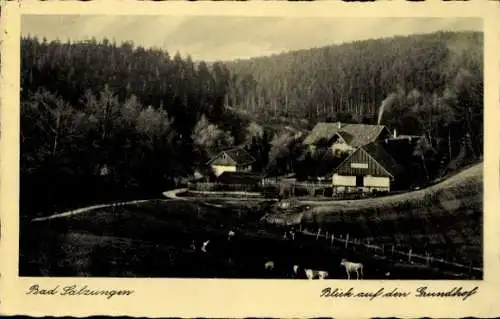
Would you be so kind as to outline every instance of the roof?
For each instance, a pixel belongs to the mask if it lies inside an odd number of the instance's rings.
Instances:
[[[230,149],[222,151],[211,159],[207,164],[222,165],[240,165],[242,166],[249,165],[255,162],[255,159],[246,151],[240,147]],[[225,153],[226,157],[221,156]]]
[[[261,175],[257,173],[245,172],[232,172],[226,171],[221,174],[217,179],[218,183],[229,184],[257,184],[261,182],[262,176]]]
[[[394,178],[398,174],[403,170],[403,167],[397,163],[394,159],[384,148],[383,143],[379,142],[374,142],[365,145],[361,147],[359,147],[346,158],[335,168],[334,172],[338,172],[345,164],[351,161],[355,156],[361,152],[363,152],[373,159],[376,163],[382,167],[386,172]]]
[[[387,172],[393,176],[395,176],[400,173],[403,168],[401,165],[397,163],[395,159],[387,152],[381,143],[377,142],[373,142],[365,145],[361,147],[364,151],[383,167]]]
[[[342,122],[330,123],[321,122],[317,124],[309,134],[304,141],[304,144],[309,145],[313,145],[322,140],[331,140],[337,132],[339,133],[350,146],[359,147],[375,141],[383,130],[387,130],[386,126],[382,125],[360,124],[340,123]]]
[[[345,131],[341,131],[337,134],[339,134],[347,144],[351,144],[352,140],[353,142],[354,137],[353,135]]]

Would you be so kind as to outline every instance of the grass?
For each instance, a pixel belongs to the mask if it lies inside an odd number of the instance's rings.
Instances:
[[[315,240],[314,236],[298,235],[295,242],[282,240],[283,229],[271,223],[268,218],[271,204],[253,200],[208,199],[205,203],[202,199],[194,201],[174,200],[155,200],[135,205],[100,209],[68,217],[21,224],[19,276],[183,277],[204,278],[289,278],[292,264],[328,270],[334,278],[346,278],[339,264],[341,258],[348,258],[365,263],[367,279],[383,279],[389,270],[392,279],[457,279],[457,273],[446,272],[442,269],[409,267],[360,249],[355,251],[340,244],[331,247],[327,241]],[[416,254],[421,247],[436,255],[447,253],[450,248],[455,249],[455,255],[461,255],[477,262],[481,261],[482,169],[479,165],[431,188],[409,194],[360,201],[319,203],[306,212],[276,212],[271,216],[278,220],[285,218],[302,219],[303,226],[311,229],[320,225],[330,231],[349,232],[352,238],[370,238],[373,243],[399,243],[398,249],[406,244],[411,246]],[[193,238],[199,242],[210,239],[209,252],[192,251],[190,245]],[[266,260],[275,260],[278,269],[272,274],[264,272],[263,266]],[[240,227],[233,241],[227,242],[227,231]]]
[[[61,276],[105,276],[113,275],[126,276],[185,275],[186,267],[181,267],[176,256],[188,258],[191,241],[195,239],[199,242],[208,238],[213,242],[225,242],[227,231],[242,223],[250,227],[258,223],[262,215],[255,211],[254,204],[240,205],[227,209],[214,208],[180,200],[157,200],[138,205],[99,209],[64,218],[22,224],[20,247],[20,274],[24,276],[54,275]],[[181,264],[187,262],[181,258]]]
[[[397,195],[370,199],[322,202],[302,202],[312,207],[305,211],[271,216],[273,220],[278,223],[294,218],[300,220],[302,224],[314,228],[321,227],[327,231],[345,235],[349,233],[352,238],[369,239],[372,243],[389,247],[394,244],[400,249],[411,249],[417,254],[430,253],[434,256],[468,264],[472,261],[475,266],[482,266],[483,169],[482,164],[477,164],[464,170],[442,182],[421,190]]]

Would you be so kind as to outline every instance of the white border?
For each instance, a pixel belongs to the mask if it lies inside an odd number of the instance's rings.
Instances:
[[[1,95],[0,184],[1,249],[0,266],[0,313],[39,316],[69,315],[73,316],[118,315],[162,317],[356,317],[390,316],[401,317],[437,317],[492,316],[500,314],[497,296],[500,286],[499,266],[500,220],[498,213],[499,185],[499,115],[499,24],[500,2],[490,1],[454,2],[407,2],[347,3],[332,1],[299,3],[295,2],[160,2],[142,1],[42,2],[26,0],[21,2],[3,3],[1,22],[3,26]],[[416,287],[428,285],[432,289],[444,289],[458,285],[468,289],[479,285],[479,292],[468,300],[419,298],[389,299],[378,298],[372,301],[356,299],[322,299],[317,296],[326,283],[318,281],[261,280],[136,279],[96,278],[21,278],[17,276],[19,222],[18,218],[19,124],[19,53],[20,14],[85,14],[154,15],[162,14],[179,15],[270,16],[393,17],[483,17],[485,37],[485,145],[484,169],[485,197],[484,225],[485,279],[477,282],[437,281],[329,281],[331,287],[376,290],[380,287],[414,291]],[[134,289],[135,293],[129,297],[114,297],[109,300],[98,297],[64,297],[52,296],[36,297],[25,295],[24,291],[34,283],[46,286],[56,285],[87,284],[93,288]]]

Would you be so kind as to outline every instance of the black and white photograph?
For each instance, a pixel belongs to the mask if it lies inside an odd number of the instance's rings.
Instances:
[[[329,280],[483,280],[484,39],[482,18],[410,17],[308,17],[161,15],[22,15],[20,48],[19,277],[179,278]]]

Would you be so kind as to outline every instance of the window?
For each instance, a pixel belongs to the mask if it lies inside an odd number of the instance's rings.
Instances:
[[[351,168],[355,168],[366,169],[368,168],[368,164],[366,163],[351,163]]]

